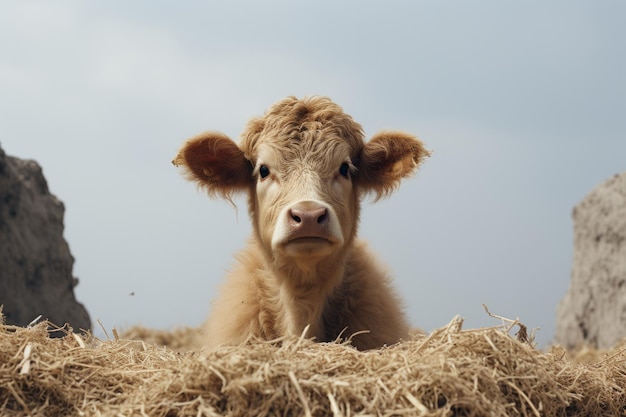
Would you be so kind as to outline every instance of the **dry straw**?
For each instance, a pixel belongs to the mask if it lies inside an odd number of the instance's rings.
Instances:
[[[287,339],[272,342],[252,341],[240,347],[226,347],[211,351],[198,350],[181,352],[147,342],[128,340],[129,336],[158,341],[182,349],[193,344],[193,329],[169,333],[135,329],[124,336],[103,341],[67,330],[65,337],[53,339],[48,336],[48,322],[26,328],[0,325],[0,416],[13,416],[360,416],[617,416],[626,413],[626,360],[622,351],[616,350],[591,359],[587,351],[582,361],[560,348],[545,352],[534,349],[523,325],[516,321],[504,321],[502,326],[462,331],[462,320],[455,318],[448,326],[391,347],[374,351],[358,352],[346,343],[317,344],[303,338]]]

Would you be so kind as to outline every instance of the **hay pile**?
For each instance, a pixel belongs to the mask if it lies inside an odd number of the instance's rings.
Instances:
[[[64,338],[49,339],[46,322],[27,329],[0,324],[0,414],[4,416],[80,416],[243,416],[354,416],[358,415],[463,416],[571,416],[622,415],[626,412],[626,359],[620,350],[595,363],[579,363],[561,349],[539,352],[526,339],[525,328],[519,324],[518,338],[511,335],[511,326],[462,331],[460,319],[455,319],[446,327],[389,348],[376,351],[358,352],[346,344],[316,344],[304,339],[288,339],[280,343],[252,342],[245,346],[183,353],[143,342],[116,338],[104,341],[69,331]]]

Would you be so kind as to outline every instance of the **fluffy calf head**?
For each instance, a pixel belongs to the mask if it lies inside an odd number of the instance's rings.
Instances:
[[[338,106],[325,97],[313,97],[300,100],[290,96],[272,106],[263,117],[253,119],[248,123],[239,146],[222,133],[208,132],[191,139],[184,144],[173,163],[186,169],[187,177],[196,182],[210,194],[230,198],[233,193],[243,191],[249,194],[249,207],[256,237],[272,262],[294,262],[302,268],[329,257],[342,256],[356,234],[359,214],[359,199],[363,194],[372,193],[379,199],[395,189],[402,178],[411,174],[428,153],[416,138],[403,132],[383,132],[376,135],[366,143],[360,126]]]

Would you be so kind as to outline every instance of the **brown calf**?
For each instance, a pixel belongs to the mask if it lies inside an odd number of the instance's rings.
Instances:
[[[362,331],[352,339],[352,344],[361,350],[392,344],[408,337],[409,327],[385,270],[378,264],[364,242],[356,239],[361,197],[370,192],[378,198],[388,195],[429,155],[419,140],[407,133],[392,131],[378,133],[366,143],[360,125],[326,97],[312,97],[299,100],[290,96],[272,106],[263,117],[253,119],[248,123],[239,146],[224,134],[213,132],[204,133],[186,142],[174,160],[175,165],[184,167],[187,178],[194,181],[212,196],[218,195],[228,199],[236,192],[247,192],[253,233],[248,245],[237,257],[238,263],[228,278],[206,324],[206,345],[237,344],[252,336],[272,339],[287,335],[300,335],[309,326],[307,335],[319,341],[330,341]]]

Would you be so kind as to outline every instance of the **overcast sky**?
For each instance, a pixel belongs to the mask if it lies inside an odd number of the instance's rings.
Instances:
[[[169,163],[184,140],[204,130],[220,130],[237,140],[246,121],[286,95],[328,95],[363,125],[368,137],[381,129],[402,129],[418,135],[433,153],[416,176],[404,182],[396,194],[378,203],[365,202],[360,231],[392,271],[413,325],[428,330],[444,325],[457,314],[466,318],[465,328],[500,324],[483,312],[483,302],[496,314],[520,319],[536,333],[541,346],[553,339],[556,307],[569,286],[573,240],[571,209],[594,187],[626,167],[626,1],[379,1],[322,1],[177,2],[139,1],[0,2],[0,144],[7,154],[40,162],[52,192],[66,204],[65,236],[76,259],[74,273],[80,280],[76,296],[107,330],[139,324],[159,328],[200,324],[208,314],[209,304],[232,261],[232,255],[244,245],[250,230],[244,198],[237,199],[239,209],[201,194]]]

